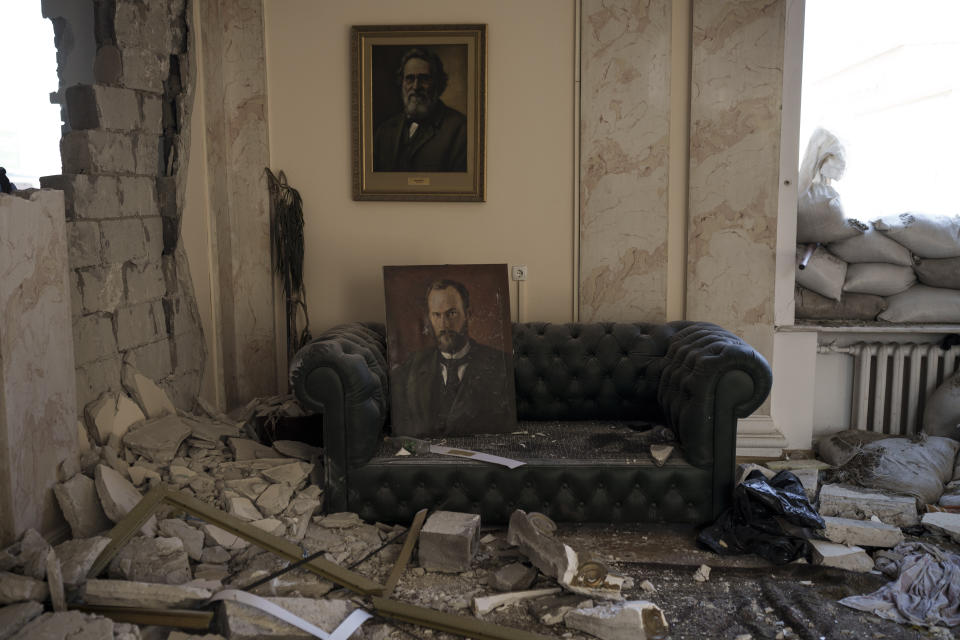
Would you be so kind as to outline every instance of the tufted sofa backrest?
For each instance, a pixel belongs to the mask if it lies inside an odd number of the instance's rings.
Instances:
[[[518,418],[522,420],[657,419],[657,392],[669,337],[688,323],[649,324],[645,323],[515,323],[513,327],[514,357]]]

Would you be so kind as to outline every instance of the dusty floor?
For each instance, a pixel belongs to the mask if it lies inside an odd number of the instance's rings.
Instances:
[[[628,599],[649,599],[664,609],[672,639],[734,639],[747,633],[754,639],[802,638],[811,640],[952,638],[960,635],[960,628],[929,630],[901,625],[839,605],[836,601],[846,596],[872,592],[888,581],[885,576],[850,572],[800,564],[776,568],[757,556],[722,557],[696,548],[694,529],[681,526],[645,525],[629,527],[563,527],[557,531],[558,537],[580,549],[590,549],[615,572],[632,577],[636,586],[625,593]],[[510,550],[498,551],[496,541],[483,546],[472,571],[461,574],[443,574],[424,572],[413,563],[399,584],[396,596],[402,600],[454,613],[468,614],[471,596],[491,594],[485,576],[513,558]],[[523,603],[486,614],[484,620],[533,631],[547,636],[589,640],[590,636],[568,630],[563,624],[547,627],[535,620]],[[445,639],[454,637],[405,624],[397,625],[408,637]],[[708,582],[697,582],[692,578],[697,567],[705,563],[712,568]],[[555,582],[541,576],[533,588],[556,586]],[[657,589],[652,593],[644,592],[639,585],[646,579]],[[484,530],[501,540],[506,536],[503,529]]]

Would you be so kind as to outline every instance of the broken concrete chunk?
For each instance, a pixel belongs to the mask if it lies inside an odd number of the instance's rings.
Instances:
[[[77,474],[67,481],[54,486],[53,491],[62,512],[69,525],[73,538],[86,538],[111,528],[113,523],[105,514],[98,495],[94,480],[82,474]]]
[[[49,594],[48,588],[45,582],[29,577],[7,572],[0,572],[0,605],[10,604],[29,601],[45,601]]]
[[[833,468],[830,463],[815,459],[809,458],[800,458],[789,460],[777,460],[768,462],[766,466],[770,469],[776,472],[786,469],[796,473],[798,470],[811,469],[818,471]],[[859,432],[863,434],[870,432]],[[889,437],[880,435],[880,437]]]
[[[298,516],[304,516],[310,519],[317,508],[321,506],[322,491],[313,484],[305,489],[296,493],[287,508],[282,514],[289,517]]]
[[[132,509],[140,502],[142,496],[136,488],[116,471],[105,465],[96,466],[95,475],[95,484],[104,511],[109,519],[116,523],[120,521]],[[151,536],[156,535],[156,517],[151,515],[140,529],[144,535]]]
[[[200,559],[202,563],[217,564],[223,564],[229,562],[231,555],[227,550],[219,546],[211,546],[203,549],[202,555]]]
[[[245,548],[249,546],[249,542],[212,524],[205,524],[201,527],[206,536],[206,543],[210,546],[219,546],[229,550],[236,550]]]
[[[557,525],[546,516],[539,513],[527,513],[518,509],[511,515],[507,538],[508,543],[518,546],[519,550],[544,574],[554,578],[565,588],[575,593],[596,598],[622,600],[622,588],[628,585],[629,579],[608,573],[607,568],[600,562],[580,558],[574,549],[553,537]]]
[[[185,466],[175,464],[171,464],[168,468],[170,476],[170,482],[175,485],[181,486],[189,483],[197,477],[197,472]]]
[[[124,460],[120,458],[115,446],[108,444],[101,447],[100,454],[100,461],[104,464],[118,472],[125,478],[129,479],[129,469],[130,465]]]
[[[135,402],[124,394],[112,393],[107,393],[86,407],[84,412],[88,429],[90,434],[98,445],[106,444],[111,434],[123,437],[131,425],[146,419],[146,417]]]
[[[875,515],[884,523],[902,527],[919,524],[915,498],[886,494],[846,485],[828,484],[821,487],[820,494],[820,515],[825,516],[836,516],[854,519],[866,520]]]
[[[274,449],[261,444],[253,440],[245,438],[229,437],[227,441],[235,460],[240,461],[268,458],[274,458],[278,455]],[[283,465],[289,461],[285,459],[281,459]]]
[[[823,516],[826,526],[823,534],[832,542],[841,544],[888,548],[894,547],[905,539],[899,527],[869,520],[857,520],[832,516]]]
[[[674,448],[672,445],[658,444],[650,444],[650,454],[657,466],[663,466],[673,452]]]
[[[694,574],[693,579],[698,582],[704,582],[709,581],[711,571],[711,567],[707,565],[700,565]]]
[[[167,395],[154,381],[140,373],[131,364],[125,364],[122,369],[121,384],[130,396],[139,406],[147,418],[156,418],[166,415],[176,415],[176,409]]]
[[[313,465],[297,461],[287,464],[279,465],[263,471],[262,475],[274,482],[279,483],[285,483],[290,485],[295,488],[308,477]]]
[[[146,422],[129,430],[123,438],[124,443],[128,449],[156,463],[169,463],[174,459],[181,444],[191,433],[190,429],[175,415],[166,415]]]
[[[15,634],[24,626],[43,612],[43,606],[38,602],[31,601],[5,606],[0,609],[0,640],[6,640]]]
[[[569,594],[542,598],[530,601],[528,608],[529,612],[543,624],[551,626],[561,623],[566,613],[574,609],[594,607],[594,603],[591,599],[578,595]]]
[[[520,551],[544,574],[559,580],[567,573],[570,562],[566,545],[553,537],[551,526],[537,526],[542,521],[550,520],[541,514],[533,513],[528,514],[521,510],[515,510],[511,516],[508,529],[507,542],[512,545],[518,546]]]
[[[23,535],[20,542],[20,552],[17,563],[22,566],[24,575],[41,580],[45,579],[46,573],[46,559],[51,547],[39,533],[33,529],[28,529]]]
[[[358,514],[351,512],[336,512],[317,519],[317,523],[322,527],[329,529],[344,529],[356,527],[362,525],[363,523]]]
[[[160,474],[153,470],[139,464],[135,464],[128,468],[131,483],[138,487],[148,482],[151,484],[160,482],[162,479]]]
[[[223,581],[232,574],[226,564],[214,564],[200,563],[194,569],[194,574],[197,579]]]
[[[239,437],[240,431],[237,426],[214,420],[197,416],[181,416],[181,418],[187,426],[191,428],[192,437],[214,443],[219,445],[221,441],[229,437]]]
[[[98,616],[84,614],[78,611],[46,613],[36,618],[26,625],[9,640],[102,640],[114,638],[114,626],[112,620]]]
[[[221,605],[220,613],[217,617],[220,622],[222,634],[232,640],[263,640],[278,639],[289,640],[314,638],[313,636],[271,615],[244,604],[232,601],[223,601]],[[356,606],[352,602],[337,599],[323,600],[307,598],[267,598],[267,600],[322,629],[334,630]]]
[[[562,590],[558,588],[550,588],[546,589],[540,589],[498,594],[489,596],[479,597],[474,597],[472,604],[473,611],[476,616],[482,616],[502,606],[507,606],[528,600],[556,594]]]
[[[430,515],[421,529],[419,540],[419,565],[428,570],[451,572],[461,572],[469,569],[479,544],[480,515],[445,511],[437,511]]]
[[[742,463],[737,466],[735,485],[740,485],[752,471],[757,470],[761,472],[766,479],[772,479],[777,473],[768,468],[758,464],[752,463]]]
[[[124,545],[110,563],[108,573],[110,577],[134,581],[180,585],[193,579],[190,569],[189,560],[182,541],[175,537],[163,537],[151,538],[139,537],[131,540]]]
[[[290,440],[277,440],[272,443],[272,447],[279,453],[288,457],[297,458],[306,462],[310,462],[321,453],[321,449],[302,442]]]
[[[256,506],[264,516],[272,516],[281,512],[289,505],[293,492],[294,488],[285,483],[280,483],[271,485],[260,494],[256,501]]]
[[[176,518],[161,520],[158,524],[159,533],[164,536],[178,538],[182,541],[184,548],[191,560],[200,561],[204,550],[204,533],[192,526],[183,520]]]
[[[229,514],[241,520],[248,522],[262,519],[263,515],[258,511],[251,500],[245,497],[231,497],[227,499],[227,505]]]
[[[803,468],[801,469],[793,469],[789,470],[798,478],[804,488],[807,497],[809,501],[813,502],[817,495],[819,487],[819,478],[820,470],[812,468]]]
[[[140,628],[137,625],[129,623],[120,623],[114,622],[114,633],[113,640],[150,640],[150,636],[141,636]]]
[[[79,456],[75,454],[71,454],[61,461],[57,468],[57,477],[59,482],[65,482],[81,472],[79,458]]]
[[[874,567],[874,562],[864,550],[857,546],[848,546],[820,540],[809,540],[813,547],[813,559],[815,564],[863,573],[871,571]]]
[[[210,590],[184,585],[162,584],[121,580],[107,580],[95,579],[87,581],[84,591],[84,599],[87,604],[155,608],[192,608],[210,598],[211,594]]]
[[[64,585],[60,562],[56,555],[55,551],[51,548],[48,552],[45,561],[47,582],[52,604],[54,611],[66,611],[67,607]]]
[[[529,589],[536,579],[538,571],[535,567],[531,567],[518,563],[512,563],[502,567],[490,576],[490,586],[499,591],[503,592],[520,591]]]
[[[960,514],[942,512],[926,513],[922,519],[922,525],[928,530],[948,536],[955,542],[960,543]]]
[[[60,562],[63,581],[69,587],[77,586],[86,580],[87,574],[97,558],[110,541],[106,535],[84,539],[76,539],[67,541],[57,545],[54,549]]]
[[[283,536],[286,532],[286,524],[283,522],[275,518],[266,518],[250,522],[251,524],[267,533],[278,536]]]
[[[225,480],[224,486],[237,492],[251,500],[256,500],[260,494],[271,484],[259,477],[251,477],[251,478],[232,480]]]
[[[606,604],[594,607],[577,609],[566,614],[564,621],[568,628],[583,631],[603,640],[643,640],[667,637],[669,628],[663,613],[658,606],[648,601],[631,601],[618,604]]]

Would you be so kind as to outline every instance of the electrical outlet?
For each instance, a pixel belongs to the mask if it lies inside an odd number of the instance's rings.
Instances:
[[[527,265],[515,265],[511,267],[511,274],[512,280],[517,281],[525,281],[527,278]]]

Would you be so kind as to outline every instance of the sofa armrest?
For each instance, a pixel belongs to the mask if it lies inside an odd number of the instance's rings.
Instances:
[[[737,419],[747,417],[763,403],[771,389],[772,377],[770,368],[763,356],[734,334],[712,323],[696,322],[692,323],[672,323],[682,328],[671,337],[658,388],[658,400],[662,410],[683,446],[684,453],[690,463],[702,467],[712,465],[732,474],[735,456]]]
[[[388,392],[386,350],[383,326],[375,323],[353,323],[335,327],[320,335],[297,352],[290,365],[290,380],[293,391],[302,408],[323,414],[323,438],[328,486],[337,487],[345,482],[346,469],[366,463],[375,454],[388,413]]]

